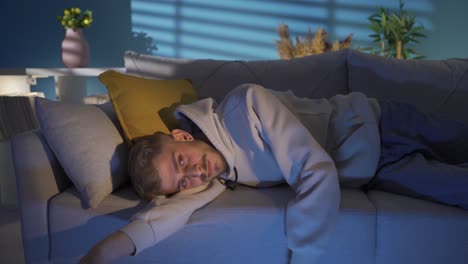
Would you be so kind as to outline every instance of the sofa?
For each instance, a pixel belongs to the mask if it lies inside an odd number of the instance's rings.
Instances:
[[[284,91],[289,90],[302,97],[319,98],[359,91],[376,98],[391,99],[414,104],[422,110],[468,123],[466,103],[468,99],[468,59],[428,60],[396,60],[346,49],[339,51],[287,60],[250,61],[166,58],[127,51],[124,56],[126,73],[147,78],[162,79],[190,79],[199,97],[212,97],[219,100],[235,87],[244,83],[256,83],[271,89]],[[146,206],[134,192],[128,182],[117,188],[95,208],[83,208],[77,191],[62,167],[40,128],[15,136],[11,141],[17,180],[18,200],[21,216],[22,236],[26,263],[75,263],[97,242],[127,224],[132,215]],[[459,264],[468,263],[468,211],[430,201],[377,190],[367,190],[344,184],[341,188],[340,216],[322,263],[392,264],[397,263],[444,263]],[[117,263],[288,263],[289,254],[285,234],[285,209],[288,201],[295,196],[287,184],[270,188],[262,189],[240,186],[234,191],[226,190],[215,200],[194,212],[183,229],[152,247],[136,255],[123,258]],[[115,126],[119,126],[111,104],[107,102],[99,106]]]

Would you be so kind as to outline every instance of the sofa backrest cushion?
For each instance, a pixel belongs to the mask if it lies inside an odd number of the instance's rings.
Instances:
[[[202,59],[180,59],[140,54],[132,51],[126,51],[124,58],[126,72],[135,75],[163,79],[190,79],[200,98],[211,97],[218,101],[224,97],[227,93],[240,84],[249,83],[254,83],[262,85],[267,88],[281,91],[292,90],[297,96],[316,98],[329,97],[338,93],[347,93],[347,80],[346,61],[348,50],[337,51],[288,60],[242,61],[232,60],[234,61]]]
[[[382,99],[389,99],[409,103],[416,105],[419,109],[433,113],[443,118],[447,118],[456,119],[468,123],[467,107],[468,89],[468,59],[426,60],[401,60],[384,58],[380,56],[367,54],[356,51],[351,51],[348,58],[348,69],[349,87],[350,91],[358,91],[363,92],[369,96]]]

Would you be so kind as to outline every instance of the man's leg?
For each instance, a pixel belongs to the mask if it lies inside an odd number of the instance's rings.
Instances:
[[[408,154],[415,152],[419,152],[429,159],[435,159],[439,161],[454,165],[461,164],[468,162],[468,125],[456,121],[439,119],[425,113],[420,112],[412,105],[401,103],[385,101],[379,101],[382,110],[380,126],[382,154],[380,162],[382,164],[395,161]]]
[[[376,176],[365,188],[367,189],[374,188],[396,193],[438,201],[443,203],[468,207],[468,126],[458,122],[438,119],[424,113],[417,111],[415,107],[407,104],[380,101],[382,113],[380,125],[381,139],[381,155]]]
[[[439,202],[446,204],[459,206],[468,209],[468,163],[464,165],[452,165],[433,160],[428,160],[420,153],[413,153],[394,163],[388,164],[380,169],[377,173],[376,179],[373,185],[374,189],[395,193],[417,198]]]

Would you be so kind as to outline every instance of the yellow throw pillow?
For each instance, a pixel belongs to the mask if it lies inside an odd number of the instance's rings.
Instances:
[[[131,145],[131,140],[137,137],[152,134],[158,131],[167,133],[171,130],[177,127],[177,122],[173,114],[174,110],[178,105],[191,103],[197,100],[196,93],[192,86],[191,82],[187,80],[161,80],[144,78],[125,74],[116,71],[110,70],[103,73],[99,76],[100,81],[106,86],[110,98],[124,132],[128,144]]]

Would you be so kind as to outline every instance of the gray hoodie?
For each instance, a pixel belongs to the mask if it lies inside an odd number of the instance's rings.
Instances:
[[[192,104],[178,107],[175,114],[178,119],[189,119],[199,127],[217,150],[222,153],[228,164],[228,171],[220,177],[234,179],[234,173],[237,169],[239,183],[251,186],[266,187],[287,182],[296,193],[296,197],[288,203],[286,215],[286,228],[288,247],[291,251],[291,263],[316,263],[324,251],[338,216],[340,196],[338,174],[343,185],[356,186],[364,184],[374,175],[380,151],[379,135],[378,131],[379,107],[375,99],[370,99],[359,93],[335,96],[329,100],[325,99],[315,100],[295,97],[291,92],[283,93],[275,92],[253,84],[244,84],[233,90],[218,106],[212,98],[204,99]],[[182,228],[194,211],[212,200],[224,190],[224,186],[215,180],[205,186],[169,197],[157,197],[122,230],[132,239],[138,252],[160,241]]]

